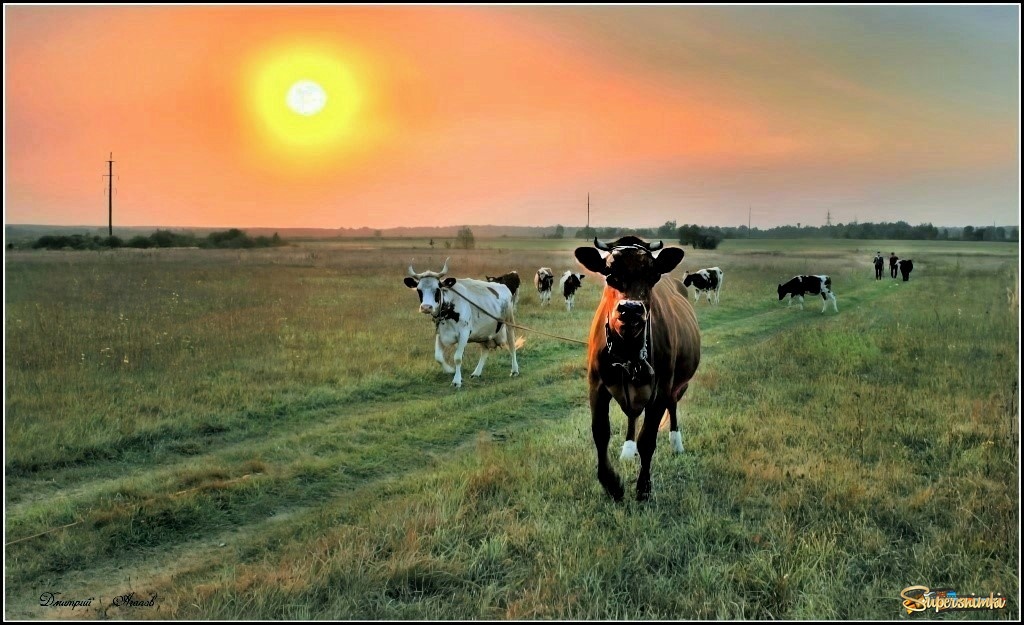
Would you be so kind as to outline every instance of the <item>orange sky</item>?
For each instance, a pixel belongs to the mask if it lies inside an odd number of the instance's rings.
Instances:
[[[666,221],[723,225],[745,224],[750,206],[755,225],[822,224],[827,211],[839,222],[897,220],[952,225],[1019,222],[1019,9],[1013,7],[91,7],[5,7],[5,223],[106,224],[105,160],[115,153],[115,225],[322,227],[485,224],[582,225],[589,191],[595,225],[653,226]],[[352,79],[352,93],[328,93],[328,107],[349,102],[356,112],[333,126],[310,126],[323,141],[316,147],[297,147],[259,115],[253,84],[274,64],[287,74],[295,51],[312,49]]]

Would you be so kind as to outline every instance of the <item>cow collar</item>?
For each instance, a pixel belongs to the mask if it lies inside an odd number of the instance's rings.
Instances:
[[[441,300],[440,304],[437,308],[437,313],[431,315],[435,325],[435,329],[439,328],[440,324],[446,320],[451,320],[457,322],[460,320],[460,314],[455,311],[453,302],[449,301],[445,301],[444,293],[448,290],[440,286]]]
[[[638,354],[634,357],[620,353],[624,347],[622,339],[615,341],[617,334],[611,330],[610,319],[606,319],[606,353],[612,358],[611,367],[621,367],[624,381],[628,378],[629,383],[639,385],[649,383],[653,377],[653,368],[649,361],[650,343],[651,314],[648,310],[647,322],[644,326],[642,343]]]

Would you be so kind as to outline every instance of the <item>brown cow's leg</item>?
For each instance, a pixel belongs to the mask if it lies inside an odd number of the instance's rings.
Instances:
[[[681,435],[678,424],[677,415],[677,401],[670,401],[668,407],[668,411],[670,419],[670,441],[672,448],[675,453],[684,453]]]
[[[607,450],[611,434],[610,429],[609,406],[611,395],[603,385],[598,384],[591,387],[590,398],[592,417],[592,432],[597,454],[598,468],[597,466],[598,479],[607,493],[616,501],[622,501],[624,493],[624,488],[621,481],[610,464],[608,457]]]
[[[656,446],[659,423],[667,408],[666,403],[656,394],[647,405],[644,416],[644,423],[639,436],[638,447],[641,465],[636,487],[637,501],[644,501],[649,498],[651,491],[651,482],[650,471],[653,454]]]

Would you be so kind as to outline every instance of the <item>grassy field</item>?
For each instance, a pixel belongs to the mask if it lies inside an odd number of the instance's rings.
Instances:
[[[525,281],[516,320],[547,332],[584,340],[602,284],[591,274],[569,313],[559,297],[542,309],[530,282],[537,267],[580,270],[571,253],[577,241],[492,239],[473,251],[430,249],[426,239],[311,243],[283,249],[235,251],[8,252],[6,260],[5,593],[7,618],[274,619],[894,619],[907,616],[898,595],[911,584],[1011,598],[1006,610],[946,613],[945,619],[1019,619],[1019,310],[1009,301],[1019,262],[1017,245],[888,241],[726,241],[717,251],[690,250],[675,273],[718,264],[726,271],[720,306],[696,305],[703,335],[703,361],[680,412],[686,454],[673,457],[664,432],[653,462],[654,500],[612,504],[597,483],[581,346],[530,333],[518,357],[522,376],[510,379],[508,353],[492,356],[481,380],[468,378],[458,392],[433,359],[433,328],[402,281],[407,265],[437,270],[449,255],[452,276],[473,278],[517,268]],[[778,303],[775,286],[798,273],[830,273],[840,312],[820,314],[821,300],[809,298],[804,311]],[[876,250],[915,259],[912,281],[874,280],[870,261]],[[47,592],[90,605],[40,607],[40,595]],[[621,445],[625,418],[614,407],[612,451]],[[111,605],[128,592],[153,606]],[[637,466],[622,464],[624,479],[635,480]],[[479,349],[469,347],[466,364],[474,367]]]

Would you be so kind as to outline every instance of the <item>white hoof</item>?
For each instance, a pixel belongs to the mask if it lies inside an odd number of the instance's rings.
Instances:
[[[620,454],[620,460],[637,460],[639,457],[637,446],[635,441],[625,441]]]
[[[684,452],[683,444],[682,443],[681,432],[676,431],[674,432],[670,432],[670,441],[672,448],[674,452],[680,454]]]

